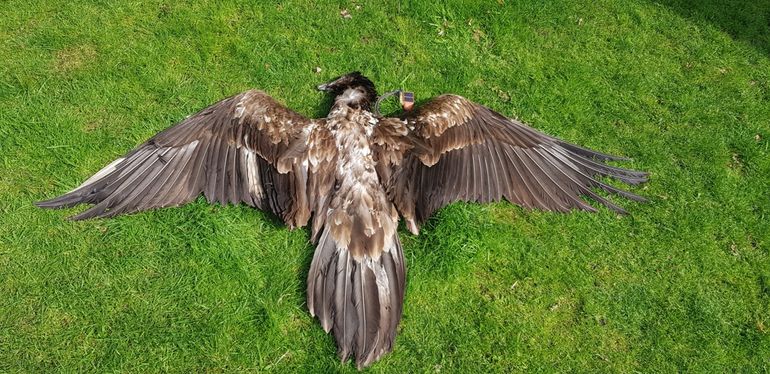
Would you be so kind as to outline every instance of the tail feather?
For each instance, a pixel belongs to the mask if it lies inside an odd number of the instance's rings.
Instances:
[[[318,317],[325,331],[332,332],[337,342],[339,358],[345,362],[351,355],[355,357],[356,365],[359,369],[367,366],[379,359],[382,355],[391,351],[397,327],[401,317],[405,285],[404,279],[405,271],[401,245],[396,234],[391,249],[382,252],[378,258],[367,257],[357,258],[345,248],[339,248],[329,233],[329,229],[325,228],[320,238],[310,269],[308,280],[308,306],[312,315]]]

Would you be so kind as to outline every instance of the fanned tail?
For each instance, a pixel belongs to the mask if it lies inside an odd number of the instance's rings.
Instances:
[[[382,355],[391,351],[402,310],[405,285],[405,267],[402,250],[398,235],[394,233],[393,246],[385,250],[376,259],[366,255],[359,258],[353,256],[347,248],[338,248],[327,225],[320,238],[310,269],[308,277],[307,301],[310,313],[318,318],[326,332],[332,331],[337,342],[339,358],[344,362],[353,354],[358,369],[365,367],[378,360]]]

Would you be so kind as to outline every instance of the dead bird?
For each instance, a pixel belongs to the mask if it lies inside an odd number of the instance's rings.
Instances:
[[[247,205],[274,213],[291,228],[311,225],[311,240],[317,244],[307,280],[307,302],[310,313],[318,318],[324,330],[334,334],[342,362],[354,355],[358,369],[366,367],[391,350],[402,313],[406,278],[404,255],[397,231],[399,216],[403,218],[409,231],[418,235],[420,225],[436,210],[455,201],[484,202],[506,200],[526,208],[565,212],[575,209],[597,211],[582,198],[586,196],[621,214],[625,210],[594,192],[594,188],[637,201],[645,199],[597,180],[605,175],[632,185],[647,181],[647,173],[606,165],[606,161],[627,160],[564,142],[457,95],[441,95],[412,110],[412,97],[402,93],[403,114],[398,117],[382,117],[372,108],[378,97],[373,81],[355,71],[317,87],[335,97],[327,118],[310,119],[289,109],[262,91],[252,90],[227,98],[168,128],[105,167],[75,189],[59,197],[36,204],[45,208],[62,208],[84,203],[94,205],[71,219],[106,217],[187,203],[202,195],[211,203]]]

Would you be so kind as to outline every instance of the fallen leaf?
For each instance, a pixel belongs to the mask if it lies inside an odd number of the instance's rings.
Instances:
[[[477,43],[480,42],[482,35],[483,37],[483,33],[481,30],[477,29],[476,28],[473,32],[473,38]]]
[[[510,102],[511,99],[509,94],[505,91],[496,86],[493,86],[492,89],[503,102]]]

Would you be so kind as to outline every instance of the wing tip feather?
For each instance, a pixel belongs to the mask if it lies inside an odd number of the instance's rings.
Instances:
[[[60,198],[55,198],[53,199],[44,200],[33,202],[33,204],[37,207],[47,209],[59,209],[64,207],[62,203],[56,202]]]

